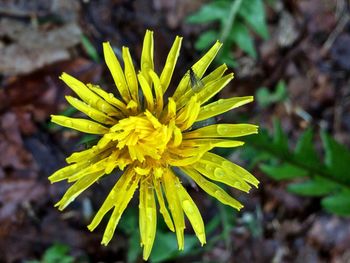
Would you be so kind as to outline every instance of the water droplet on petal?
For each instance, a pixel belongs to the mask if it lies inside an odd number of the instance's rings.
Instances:
[[[210,164],[207,164],[205,167],[207,171],[212,172],[214,172],[215,166]]]
[[[220,168],[215,168],[214,173],[215,176],[219,178],[223,177],[224,175],[225,177],[225,173],[226,174],[224,169]]]
[[[219,135],[226,135],[228,131],[228,130],[227,126],[220,124],[217,126],[217,131]]]

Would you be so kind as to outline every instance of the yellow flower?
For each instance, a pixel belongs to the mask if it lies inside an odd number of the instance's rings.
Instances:
[[[166,99],[165,94],[170,84],[182,41],[182,37],[176,37],[160,76],[155,72],[153,60],[153,32],[148,30],[145,35],[141,58],[141,70],[136,74],[128,48],[123,47],[122,54],[124,65],[123,69],[108,42],[103,43],[104,58],[118,89],[118,96],[108,93],[96,85],[86,84],[63,72],[61,79],[77,94],[80,99],[69,96],[65,97],[71,105],[93,120],[52,115],[52,122],[83,132],[102,136],[95,146],[89,149],[74,153],[65,160],[69,165],[57,171],[49,177],[51,183],[66,180],[74,183],[56,205],[61,211],[86,189],[106,174],[110,174],[116,169],[123,171],[99,210],[88,227],[92,231],[97,227],[108,211],[113,210],[103,236],[102,244],[107,245],[110,241],[123,212],[139,185],[139,226],[144,260],[148,259],[155,239],[157,218],[156,203],[157,198],[161,215],[169,229],[176,233],[179,250],[184,249],[185,213],[202,245],[206,243],[205,230],[200,212],[173,169],[175,167],[184,173],[206,192],[223,203],[239,210],[243,205],[213,182],[217,181],[246,192],[259,183],[257,179],[243,168],[209,151],[215,147],[236,147],[244,144],[231,138],[257,133],[257,126],[249,124],[216,124],[194,129],[192,125],[252,101],[253,96],[229,98],[207,103],[218,92],[234,78],[232,73],[225,75],[226,65],[222,65],[203,77],[208,67],[222,45],[218,42],[196,63],[191,67],[192,75],[189,70],[181,80],[172,96]],[[194,89],[190,79],[194,74],[202,81],[202,87]]]

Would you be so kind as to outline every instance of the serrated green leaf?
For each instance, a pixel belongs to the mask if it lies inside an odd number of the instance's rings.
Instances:
[[[307,196],[323,196],[331,193],[339,189],[339,185],[336,184],[329,180],[320,177],[316,177],[307,181],[299,183],[292,183],[288,185],[288,190],[293,193],[300,195]]]
[[[336,177],[343,182],[350,183],[350,171],[349,167],[350,161],[350,151],[331,137],[325,132],[321,132],[321,136],[325,151],[325,164],[334,177]]]
[[[244,0],[246,1],[243,1],[238,13],[243,19],[247,21],[247,22],[257,34],[259,34],[262,38],[267,39],[269,34],[268,33],[266,22],[264,5],[262,0],[248,0],[250,1]]]
[[[244,51],[248,53],[251,57],[256,58],[257,56],[252,37],[249,31],[246,26],[244,26],[241,22],[237,21],[236,21],[232,27],[230,34],[228,37],[228,39],[234,42]]]
[[[206,31],[200,35],[195,43],[195,46],[196,50],[204,50],[211,46],[218,38],[218,34],[217,32],[213,30],[208,30],[210,31]]]
[[[229,14],[229,10],[230,2],[226,1],[216,1],[205,5],[200,8],[200,10],[191,15],[187,17],[186,21],[187,23],[198,24],[206,23],[211,22],[218,20],[222,22],[223,24],[226,18],[227,18]]]
[[[311,128],[309,128],[301,135],[297,143],[295,150],[296,158],[297,158],[304,161],[307,165],[319,165],[320,161],[318,156],[313,145],[313,132]]]
[[[299,177],[304,177],[308,175],[307,171],[296,166],[288,164],[285,164],[277,166],[271,165],[263,164],[258,167],[264,172],[264,173],[276,180],[282,180],[291,179]]]
[[[336,214],[342,216],[349,216],[350,214],[350,191],[344,191],[344,192],[323,198],[321,202],[322,205],[328,212]]]

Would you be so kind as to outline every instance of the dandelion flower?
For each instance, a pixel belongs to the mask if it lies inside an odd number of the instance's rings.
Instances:
[[[56,115],[52,115],[52,122],[79,131],[100,136],[99,141],[89,149],[74,153],[66,159],[68,165],[48,177],[52,183],[64,180],[73,183],[56,206],[62,211],[79,195],[103,176],[108,175],[117,177],[113,171],[123,171],[118,179],[88,227],[92,232],[108,212],[112,210],[101,243],[107,245],[113,237],[117,225],[123,212],[139,186],[139,225],[143,259],[148,260],[155,239],[157,218],[157,200],[160,212],[168,228],[176,233],[179,250],[184,249],[185,214],[202,245],[206,243],[204,223],[198,208],[182,184],[179,176],[176,171],[181,171],[206,192],[221,202],[238,210],[242,208],[242,204],[231,196],[214,182],[219,182],[246,192],[259,183],[257,179],[246,170],[224,158],[209,151],[216,147],[238,147],[244,143],[231,138],[257,133],[258,126],[247,124],[215,124],[197,128],[192,127],[197,123],[252,101],[253,96],[237,97],[210,102],[211,98],[227,85],[234,78],[232,73],[225,75],[226,65],[221,65],[205,76],[205,72],[221,47],[221,43],[217,42],[210,49],[182,78],[172,96],[166,98],[165,93],[170,85],[182,41],[182,37],[176,37],[167,57],[164,67],[160,74],[156,73],[153,60],[153,32],[148,30],[145,35],[142,50],[140,71],[136,73],[128,47],[123,47],[122,52],[124,67],[122,67],[108,42],[103,43],[104,58],[118,90],[116,94],[108,93],[96,85],[83,83],[64,72],[60,77],[80,98],[66,96],[67,102],[91,119],[75,118]],[[195,74],[199,78],[202,84],[200,88],[192,89],[190,77]]]

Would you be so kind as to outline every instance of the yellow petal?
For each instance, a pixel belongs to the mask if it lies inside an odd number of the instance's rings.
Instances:
[[[163,215],[164,221],[170,230],[173,232],[175,231],[173,223],[169,213],[165,205],[164,196],[163,198],[162,188],[159,179],[156,179],[156,177],[157,176],[153,176],[153,183],[155,188],[158,201],[160,209],[160,213]],[[157,177],[158,178],[160,178],[160,176]]]
[[[179,167],[184,166],[188,166],[198,161],[201,157],[201,155],[196,155],[198,156],[193,156],[185,158],[176,156],[173,156],[169,157],[168,163],[172,166],[177,166]]]
[[[132,97],[134,101],[136,101],[139,105],[138,86],[137,77],[135,71],[132,59],[129,50],[129,48],[125,47],[122,48],[122,52],[124,63],[124,71],[127,83]]]
[[[180,201],[177,195],[177,190],[175,186],[175,175],[168,169],[166,169],[162,177],[165,189],[165,193],[174,222],[178,245],[179,250],[183,250],[184,248],[184,230],[185,226],[184,217],[183,211],[181,206]]]
[[[170,152],[179,155],[177,156],[186,157],[194,156],[203,155],[204,151],[205,153],[209,147],[208,145],[205,145],[201,147],[179,147],[170,149]]]
[[[127,108],[125,103],[114,97],[113,93],[108,93],[102,89],[97,85],[95,85],[87,84],[88,88],[90,89],[103,98],[103,100],[107,102],[117,108],[116,110],[114,107],[114,112],[107,112],[108,116],[109,115],[112,113],[116,116],[120,117],[124,116],[120,112],[127,113]]]
[[[196,234],[196,235],[200,241],[202,246],[206,243],[205,230],[203,220],[197,206],[196,205],[190,196],[187,192],[183,187],[179,181],[177,177],[176,179],[177,183],[176,182],[177,191],[182,207],[192,226]]]
[[[196,75],[200,78],[202,78],[202,77],[209,66],[216,56],[218,52],[222,45],[218,40],[207,52],[203,57],[192,66],[192,69]]]
[[[154,108],[153,93],[152,95],[151,85],[147,80],[147,76],[146,76],[140,72],[138,75],[138,79],[146,102],[146,108],[150,111],[152,112]]]
[[[258,133],[258,126],[250,124],[214,124],[216,125],[211,125],[189,132],[183,134],[184,139],[194,138],[217,137],[238,137]]]
[[[186,130],[189,128],[190,128],[197,118],[198,115],[200,111],[200,105],[196,100],[196,96],[194,95],[191,99],[188,105],[182,109],[185,117],[181,120],[181,113],[179,113],[178,118],[177,120],[176,118],[177,123],[175,124],[180,127],[182,131]]]
[[[68,179],[68,182],[72,182],[80,179],[88,174],[93,173],[97,171],[104,170],[107,164],[108,159],[111,154],[109,149],[105,149],[105,150],[97,153],[86,158],[82,160],[81,160],[76,164],[79,169],[70,170],[66,171],[67,170],[63,169],[61,173],[55,174],[51,177],[53,178],[51,179],[58,180]],[[78,154],[83,153],[81,152],[79,153],[75,153]],[[71,157],[77,157],[72,155]],[[73,168],[73,165],[69,166]]]
[[[238,210],[239,210],[244,206],[239,202],[233,198],[229,195],[221,188],[215,184],[207,180],[202,176],[195,170],[190,168],[181,167],[180,169],[182,170],[194,180],[199,187],[222,203],[230,206]]]
[[[104,170],[101,170],[88,174],[77,181],[70,187],[59,202],[54,205],[57,206],[59,210],[62,210],[67,206],[82,192],[90,186],[95,182],[104,174]]]
[[[205,103],[207,101],[211,98],[228,84],[233,78],[233,73],[226,75],[223,77],[212,81],[208,83],[196,93],[197,95],[197,101],[201,104]],[[184,95],[180,97],[176,100],[176,104],[178,108],[182,108],[183,107],[187,104],[190,98],[194,93],[192,89],[189,89]]]
[[[163,93],[161,84],[160,80],[157,75],[154,71],[150,71],[149,74],[153,82],[154,90],[155,90],[156,100],[156,110],[158,117],[163,109]]]
[[[191,67],[194,73],[200,78],[203,76],[206,70],[211,63],[215,57],[222,44],[218,42],[216,42],[208,52],[197,62]],[[179,98],[185,94],[190,87],[189,82],[190,84],[190,79],[189,72],[187,72],[181,80],[178,86],[175,91],[173,97],[175,101],[179,100]]]
[[[227,70],[227,66],[224,64],[222,64],[214,70],[209,74],[207,75],[201,80],[204,85],[204,86],[210,82],[218,79],[221,78],[226,71]]]
[[[248,96],[244,97],[235,97],[228,99],[221,99],[212,103],[208,104],[201,108],[198,116],[196,121],[199,121],[204,120],[209,118],[223,113],[232,109],[236,108],[245,104],[253,101],[253,96]]]
[[[113,236],[118,223],[122,215],[122,214],[126,208],[138,186],[139,179],[139,175],[134,175],[136,176],[131,176],[133,179],[131,183],[121,190],[123,195],[121,199],[120,196],[116,197],[115,203],[114,206],[115,206],[104,233],[103,238],[101,244],[107,246]]]
[[[182,78],[175,91],[172,97],[175,100],[173,101],[178,101],[181,97],[185,95],[188,90],[191,91],[190,87],[189,89],[190,83],[190,77],[189,70]],[[190,95],[185,97],[188,99],[190,96]],[[193,93],[192,91],[191,96]]]
[[[200,102],[202,104],[206,102],[224,88],[233,78],[233,73],[229,73],[231,74],[226,75],[221,78],[208,83],[208,84],[203,87],[198,93],[198,102]]]
[[[124,73],[117,58],[114,53],[112,48],[109,43],[110,42],[104,42],[103,45],[103,49],[105,61],[110,71],[118,90],[121,96],[126,103],[131,99],[129,91],[125,78]]]
[[[119,150],[115,149],[113,151],[109,156],[106,163],[105,168],[105,172],[106,174],[110,174],[118,165],[118,164],[122,161],[118,158],[121,152]]]
[[[65,96],[65,97],[70,104],[78,110],[82,112],[88,116],[92,119],[101,123],[106,124],[111,124],[115,122],[116,121],[102,112],[79,100],[79,99],[69,96]]]
[[[115,108],[110,105],[89,89],[85,84],[73,77],[65,73],[64,73],[59,77],[85,102],[89,105],[103,112],[108,113],[115,112],[116,110]]]
[[[101,147],[95,146],[97,145],[92,146],[92,148],[78,152],[75,152],[70,156],[66,158],[66,162],[68,163],[79,162],[83,162],[93,158],[94,157],[98,155],[104,151],[109,149],[116,146],[114,145],[116,144],[108,144],[110,145],[105,145],[105,147]],[[103,139],[102,137],[101,141]]]
[[[127,169],[120,177],[115,184],[110,192],[102,205],[94,217],[92,221],[88,226],[88,230],[92,231],[96,228],[101,221],[105,215],[112,207],[116,205],[117,202],[121,202],[124,197],[121,194],[121,189],[125,189],[125,186],[129,184],[131,180],[131,178],[130,173],[131,169]]]
[[[237,176],[239,178],[241,178],[247,182],[255,186],[256,187],[258,186],[259,182],[254,176],[243,168],[220,156],[209,152],[206,152],[202,157],[201,162],[207,163],[216,164],[220,166],[227,171],[227,172]]]
[[[147,30],[144,39],[141,57],[141,72],[144,76],[148,84],[151,85],[151,80],[148,74],[150,70],[154,70],[153,54],[154,50],[153,37],[153,31]]]
[[[109,131],[109,129],[98,123],[89,120],[77,118],[72,118],[64,116],[55,115],[51,115],[51,121],[59,125],[77,130],[83,132],[93,134],[103,134]]]
[[[90,162],[79,162],[65,167],[58,170],[54,173],[48,178],[50,181],[52,183],[64,180],[66,179],[75,173],[86,167],[90,165]]]
[[[160,81],[163,89],[163,94],[166,91],[170,83],[175,66],[179,55],[182,41],[182,37],[176,36],[175,40],[167,57],[167,59],[164,67],[160,77]]]
[[[209,139],[193,139],[185,140],[182,142],[182,146],[187,146],[192,147],[205,145],[209,145],[210,147],[210,149],[212,149],[216,147],[229,148],[241,146],[245,143],[244,142],[225,139],[215,139],[211,138]]]
[[[197,101],[197,96],[193,95],[189,101],[178,113],[176,119],[176,124],[181,130],[185,130],[191,127],[194,122],[195,121],[200,110],[200,105]]]
[[[200,160],[190,166],[203,175],[212,180],[224,183],[232,187],[236,188],[245,192],[249,192],[250,188],[251,189],[250,185],[245,182],[242,178],[240,178],[235,174],[230,173],[228,170],[226,170],[218,164],[210,162],[210,163]]]
[[[160,117],[161,122],[164,123],[170,122],[175,118],[176,114],[176,104],[174,100],[170,97],[168,99],[168,103],[162,113]]]
[[[141,240],[141,244],[144,248],[143,249],[143,259],[147,260],[150,254],[155,239],[157,218],[156,215],[156,207],[154,195],[153,190],[153,183],[151,177],[147,177],[149,178],[143,180],[140,185],[140,189],[139,218],[139,223]]]
[[[175,126],[173,130],[173,141],[172,145],[173,147],[177,147],[181,144],[182,140],[182,134],[181,130],[177,127]]]
[[[109,154],[109,152],[104,152],[104,153],[91,160],[87,160],[87,162],[91,162],[90,166],[87,167],[68,177],[68,182],[73,182],[79,180],[83,177],[96,172],[97,171],[105,170],[105,167],[107,162],[107,158]]]

